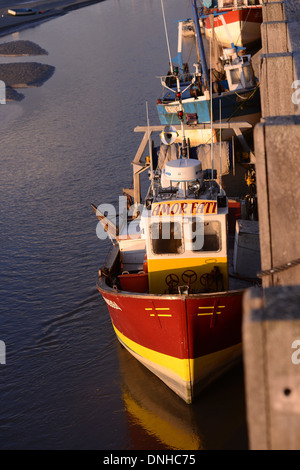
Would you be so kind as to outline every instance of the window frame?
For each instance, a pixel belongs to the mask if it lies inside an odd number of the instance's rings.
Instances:
[[[154,221],[150,223],[150,243],[151,251],[154,256],[168,256],[181,255],[186,252],[185,251],[184,235],[183,226],[182,220],[167,220],[169,221],[157,220],[159,221]],[[181,237],[177,239],[174,238],[173,240],[181,240],[180,252],[176,251],[170,252],[158,253],[154,251],[153,244],[153,240],[156,241],[161,240],[160,238],[154,239],[152,237],[152,226],[154,225],[165,224],[177,224],[181,227],[180,228]]]
[[[209,224],[216,223],[218,228],[217,235],[218,235],[219,247],[217,250],[213,250],[209,251],[201,249],[202,250],[196,250],[190,249],[186,250],[186,239],[184,226],[183,219],[179,220],[158,221],[154,221],[149,224],[150,234],[149,232],[150,237],[149,237],[151,252],[154,256],[170,256],[183,255],[189,252],[193,256],[209,254],[218,253],[222,252],[223,248],[223,239],[222,222],[215,218],[210,219],[212,220],[204,220],[204,242],[203,246],[205,246],[205,224]],[[161,239],[152,239],[152,225],[167,223],[179,224],[181,233],[181,239],[173,239],[176,240],[181,240],[181,244],[180,251],[173,252],[157,253],[153,248],[153,241],[159,240]],[[189,217],[188,219],[190,224],[196,223],[194,221],[195,217]]]

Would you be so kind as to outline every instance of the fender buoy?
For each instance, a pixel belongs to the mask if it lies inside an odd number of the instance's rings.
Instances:
[[[145,255],[143,263],[143,269],[144,273],[148,273],[148,268],[147,255]]]

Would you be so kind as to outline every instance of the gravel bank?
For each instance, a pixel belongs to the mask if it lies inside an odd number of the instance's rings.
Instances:
[[[24,40],[17,40],[13,41],[7,42],[0,44],[0,56],[29,56],[46,55],[49,53],[38,45],[30,41]]]
[[[0,64],[0,79],[8,86],[14,88],[35,87],[40,86],[52,76],[55,70],[55,67],[46,64],[42,64],[34,62],[22,63]]]

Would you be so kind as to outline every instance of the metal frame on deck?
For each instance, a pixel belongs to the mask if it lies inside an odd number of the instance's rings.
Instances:
[[[133,197],[135,204],[141,204],[141,189],[140,176],[143,171],[150,168],[150,164],[146,163],[141,163],[141,160],[148,144],[151,136],[153,132],[162,132],[166,126],[162,125],[158,125],[154,126],[139,126],[134,129],[134,132],[144,132],[144,135],[134,158],[131,164],[133,165],[133,188],[124,188],[122,193]],[[243,147],[250,155],[251,164],[255,162],[255,158],[246,141],[241,130],[243,129],[248,130],[254,126],[247,122],[233,122],[231,123],[204,123],[192,125],[183,125],[183,130],[200,130],[204,129],[208,130],[213,129],[232,129],[235,135]],[[177,125],[172,126],[177,130],[182,130],[182,126]]]
[[[226,1],[224,5],[224,0],[219,0],[218,4],[218,8],[238,8],[245,7],[249,8],[253,7],[257,7],[263,4],[263,0],[259,0],[259,3],[257,4],[252,4],[252,2],[249,3],[249,0],[231,0],[231,2]]]

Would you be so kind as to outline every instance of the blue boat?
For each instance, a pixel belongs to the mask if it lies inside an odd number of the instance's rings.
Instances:
[[[182,64],[181,50],[180,46],[177,58],[170,61],[171,69],[167,76],[161,77],[161,82],[164,88],[164,93],[161,99],[157,100],[157,107],[160,123],[166,125],[192,124],[214,122],[247,122],[253,126],[260,120],[261,110],[259,84],[253,72],[250,54],[244,54],[240,48],[233,46],[223,50],[223,54],[220,58],[218,70],[212,68],[208,69],[199,23],[198,11],[195,0],[191,0],[193,8],[197,44],[200,61],[195,66],[195,73],[190,73],[187,66]],[[181,36],[183,19],[177,27]],[[201,138],[207,143],[207,133]],[[180,44],[180,36],[178,43]]]

